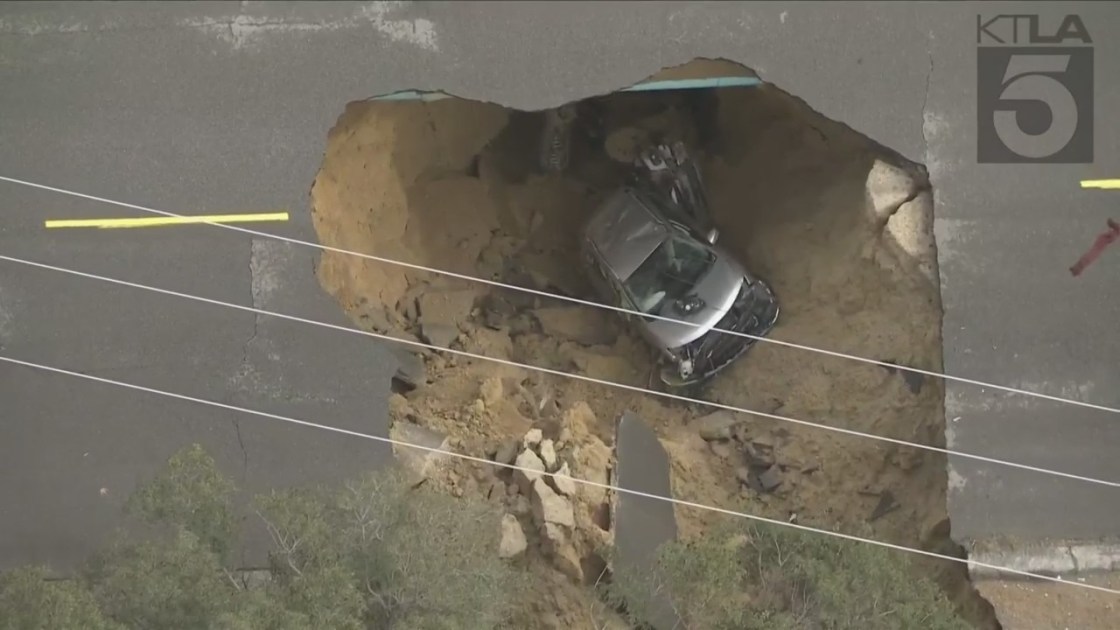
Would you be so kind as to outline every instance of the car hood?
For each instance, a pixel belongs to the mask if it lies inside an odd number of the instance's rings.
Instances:
[[[713,328],[728,312],[738,296],[746,277],[745,269],[735,262],[730,256],[717,250],[718,255],[709,272],[698,282],[693,291],[705,302],[704,308],[688,316],[679,314],[670,303],[665,304],[657,315],[689,323],[672,322],[660,319],[642,320],[646,333],[653,342],[666,349],[673,349],[689,343],[701,337]]]

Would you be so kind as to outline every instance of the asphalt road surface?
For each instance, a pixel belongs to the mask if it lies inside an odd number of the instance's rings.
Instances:
[[[1107,254],[1079,279],[1066,271],[1115,213],[1120,194],[1079,190],[1079,179],[1120,177],[1120,140],[1110,116],[1120,109],[1120,11],[1111,3],[983,3],[986,13],[1040,12],[1050,25],[1067,12],[1081,15],[1095,42],[1097,152],[1094,165],[976,165],[976,3],[671,3],[379,3],[10,3],[0,4],[0,175],[190,214],[287,209],[294,220],[264,228],[311,239],[306,197],[331,125],[348,101],[402,89],[437,89],[532,110],[611,90],[700,55],[741,61],[822,112],[929,166],[935,190],[947,372],[1112,406],[1118,405],[1115,281],[1120,253]],[[0,341],[4,355],[370,432],[383,431],[391,361],[380,346],[347,335],[0,262]],[[335,479],[386,460],[378,444],[3,365],[0,386],[5,412],[0,431],[0,567],[35,560],[67,566],[93,548],[113,526],[121,495],[181,445],[202,440],[253,490],[295,482]],[[218,299],[341,323],[341,316],[313,280],[314,253],[205,226],[110,231],[42,229],[47,218],[131,216],[138,213],[0,182],[0,253]],[[949,444],[955,449],[1120,481],[1120,416],[952,385],[948,392]],[[1109,538],[1117,535],[1120,505],[1112,488],[954,460],[951,497],[954,536],[965,543],[1007,533],[1029,540]]]

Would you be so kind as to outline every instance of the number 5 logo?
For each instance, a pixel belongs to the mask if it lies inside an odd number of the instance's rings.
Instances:
[[[1071,163],[1092,161],[1092,48],[1022,48],[986,47],[979,49],[978,67],[979,161],[983,163],[1050,162]]]
[[[1031,134],[1023,130],[1019,112],[1014,109],[998,109],[992,113],[996,133],[1008,149],[1023,157],[1038,159],[1053,155],[1066,146],[1073,138],[1078,126],[1078,113],[1076,99],[1067,86],[1051,76],[1064,74],[1069,64],[1070,55],[1052,55],[1033,54],[1029,55],[1015,55],[1010,58],[1003,79],[999,102],[1014,101],[1038,102],[1049,110],[1050,121],[1041,133]]]

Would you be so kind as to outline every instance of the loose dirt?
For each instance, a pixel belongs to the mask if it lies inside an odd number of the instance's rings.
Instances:
[[[462,101],[352,103],[330,133],[324,161],[312,190],[315,227],[324,245],[593,300],[575,253],[579,227],[605,193],[620,183],[628,167],[610,156],[628,157],[633,138],[684,139],[702,167],[721,242],[774,287],[783,314],[771,338],[937,371],[941,369],[940,310],[928,195],[903,204],[924,186],[924,171],[770,85],[730,89],[702,96],[661,93],[618,94],[593,100],[598,135],[574,138],[570,169],[562,175],[542,175],[535,169],[541,113],[514,112],[492,104]],[[742,457],[729,446],[701,440],[692,422],[712,409],[484,361],[425,352],[427,383],[393,400],[393,414],[448,434],[455,449],[477,455],[490,454],[535,426],[558,434],[562,417],[583,402],[594,412],[586,432],[610,446],[614,420],[629,408],[656,428],[672,458],[676,497],[847,532],[867,529],[880,540],[945,550],[947,532],[945,459],[938,454],[756,417],[747,424],[751,438],[771,450],[782,471],[782,484],[770,495],[745,488],[735,476]],[[427,340],[478,354],[640,387],[650,385],[653,352],[612,313],[328,251],[318,267],[320,281],[360,326],[402,338]],[[908,381],[896,370],[761,342],[746,357],[718,376],[702,394],[706,400],[935,446],[943,445],[943,387],[937,380]],[[521,627],[594,627],[586,618],[594,604],[590,595],[542,567],[549,593],[527,605]],[[456,493],[480,493],[509,506],[504,479],[479,466],[449,463],[439,481]],[[683,508],[677,514],[683,537],[696,536],[707,527],[712,514]],[[966,604],[980,610],[958,572],[935,567]],[[904,173],[912,184],[904,190],[883,189],[881,172]]]
[[[1015,580],[984,580],[977,583],[978,590],[997,610],[1004,630],[1110,630],[1116,627],[1120,608],[1113,594],[1051,582]],[[1120,575],[1106,574],[1074,579],[1079,582],[1112,589],[1120,589]]]

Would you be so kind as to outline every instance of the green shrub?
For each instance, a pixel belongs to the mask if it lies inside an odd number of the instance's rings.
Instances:
[[[240,530],[233,503],[235,485],[218,470],[213,460],[197,444],[174,455],[163,470],[142,486],[126,501],[126,511],[160,527],[161,535],[137,541],[120,538],[90,558],[75,580],[48,583],[44,569],[22,569],[0,574],[0,630],[142,630],[172,628],[179,630],[301,630],[309,627],[336,630],[482,630],[499,627],[522,578],[498,556],[499,514],[482,501],[454,498],[425,488],[415,489],[404,475],[395,471],[372,473],[338,488],[287,489],[256,497],[254,505],[273,541],[268,578],[253,586],[233,573],[229,564]]]
[[[94,597],[80,582],[69,580],[48,580],[48,571],[42,567],[24,567],[0,574],[0,630],[124,630],[123,626],[109,620],[102,614]]]
[[[612,601],[626,606],[634,623],[648,622],[652,602],[659,593],[668,594],[685,629],[794,630],[810,629],[831,630],[968,630],[969,625],[955,613],[953,606],[933,581],[916,573],[907,557],[886,548],[788,528],[750,522],[719,530],[691,543],[675,542],[663,546],[652,571],[618,573],[606,592]]]

